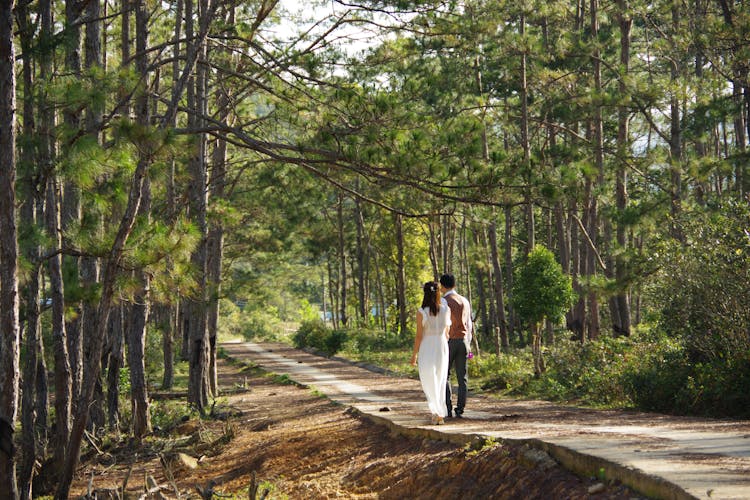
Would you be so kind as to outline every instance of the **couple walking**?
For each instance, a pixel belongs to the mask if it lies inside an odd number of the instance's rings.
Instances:
[[[426,282],[423,287],[424,297],[416,318],[417,330],[411,364],[418,365],[420,381],[428,403],[432,424],[443,424],[445,417],[461,418],[464,410],[467,394],[467,357],[471,351],[472,328],[471,309],[469,301],[455,291],[455,277],[450,274],[445,274],[440,277],[440,282]],[[458,384],[457,404],[453,408],[451,386],[449,381],[451,367],[455,368]]]

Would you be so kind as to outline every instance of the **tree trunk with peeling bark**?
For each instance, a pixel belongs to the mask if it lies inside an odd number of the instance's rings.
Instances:
[[[13,434],[17,414],[19,387],[19,357],[20,349],[17,227],[15,215],[16,147],[16,84],[14,68],[15,52],[13,33],[13,1],[0,2],[0,388],[0,429],[3,433],[3,439],[7,438],[6,432]],[[16,479],[16,457],[12,450],[10,455],[0,451],[0,482],[3,486],[0,495],[5,498],[17,498],[18,494]]]

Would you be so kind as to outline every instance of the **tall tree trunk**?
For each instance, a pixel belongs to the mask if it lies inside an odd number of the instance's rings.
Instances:
[[[150,277],[143,269],[135,272],[138,287],[131,310],[131,320],[128,326],[128,365],[130,369],[132,422],[133,421],[133,436],[139,440],[151,431],[148,395],[146,383],[145,362],[145,347],[150,308]],[[143,127],[149,126],[150,120],[148,92],[149,88],[148,63],[146,50],[148,45],[148,12],[145,2],[138,2],[135,9],[136,29],[136,70],[141,79],[135,106],[136,121]],[[148,221],[150,217],[151,203],[150,179],[146,173],[143,183],[138,216]]]
[[[213,339],[209,324],[210,306],[209,247],[209,236],[208,212],[210,201],[209,197],[208,148],[208,135],[202,132],[199,136],[199,150],[204,192],[201,203],[201,212],[199,216],[202,239],[202,249],[201,256],[203,260],[202,269],[204,273],[202,283],[202,321],[205,329],[206,351],[207,356],[203,382],[208,399],[217,395],[213,392],[212,369],[216,365],[215,331]],[[202,128],[208,125],[205,117],[209,117],[208,102],[209,91],[208,82],[208,41],[204,40],[198,47],[198,63],[196,67],[196,99],[198,114],[197,125]],[[198,18],[202,20],[208,15],[209,4],[208,0],[198,0]]]
[[[574,290],[579,298],[575,303],[569,316],[566,320],[568,329],[575,333],[581,344],[586,341],[586,326],[585,318],[586,310],[585,291],[583,287],[581,277],[585,275],[586,268],[585,259],[585,252],[583,239],[580,235],[581,231],[577,224],[570,223],[571,233],[571,272]],[[577,202],[573,197],[568,211],[570,220],[574,218],[578,209]]]
[[[671,197],[671,231],[674,238],[679,241],[684,241],[680,220],[682,212],[682,132],[679,94],[678,89],[681,71],[680,63],[677,57],[672,57],[670,73],[672,86],[670,98],[670,159],[672,176]],[[672,7],[672,16],[673,30],[676,35],[680,28],[680,5],[675,2]]]
[[[748,74],[746,69],[737,68],[735,71],[736,76],[733,83],[733,96],[738,110],[735,116],[734,124],[735,136],[735,145],[738,157],[743,157],[746,150],[745,121],[745,110],[743,104],[743,89],[746,97],[748,94],[748,87],[747,83],[742,83],[748,81]],[[747,169],[747,161],[737,161],[735,169],[735,188],[737,199],[743,199],[745,192],[745,173]]]
[[[571,247],[570,228],[566,221],[563,204],[562,200],[556,200],[554,208],[554,218],[557,237],[559,257],[562,270],[566,275],[570,275],[571,261]]]
[[[107,421],[109,429],[118,429],[120,421],[119,399],[120,383],[120,370],[123,366],[124,315],[124,310],[121,304],[114,307],[110,317],[109,325],[107,333],[109,338],[109,358],[107,364]]]
[[[189,354],[189,374],[188,401],[203,413],[210,397],[209,375],[210,351],[207,321],[207,271],[206,264],[207,222],[206,218],[207,204],[207,178],[205,149],[206,141],[205,134],[200,134],[196,154],[190,161],[191,174],[190,197],[190,215],[198,229],[201,239],[192,256],[192,262],[196,272],[197,280],[196,296],[191,300],[186,313],[188,320],[190,345]],[[202,93],[202,72],[198,70],[198,74],[189,78],[188,91],[188,108],[202,110],[202,102],[205,97]],[[193,0],[185,0],[186,37],[189,41],[193,38]],[[198,60],[205,60],[205,49],[203,43],[194,47]],[[191,128],[201,125],[192,113],[188,115],[188,123]]]
[[[171,315],[170,323],[175,326],[171,337],[181,339],[180,346],[180,359],[186,362],[189,358],[189,331],[185,326],[186,310],[182,301],[178,297]],[[177,77],[180,73],[181,47],[180,41],[183,18],[184,0],[176,0],[175,25],[173,38],[172,89],[173,96],[178,92],[179,81]],[[177,191],[176,186],[176,165],[172,160],[167,188],[168,202],[168,212],[171,220],[175,220],[177,211],[176,206]],[[167,372],[167,365],[165,364],[164,380],[163,387],[168,388],[172,386],[172,372]],[[177,126],[177,117],[175,113],[168,122],[173,128]],[[170,355],[165,347],[164,355],[165,359]]]
[[[385,288],[380,262],[377,253],[373,253],[375,273],[375,277],[378,309],[378,317],[381,328],[383,332],[387,332],[387,307],[384,286]]]
[[[348,292],[346,262],[345,233],[345,229],[343,209],[344,199],[343,195],[340,191],[338,195],[337,212],[338,244],[339,268],[339,289],[340,297],[339,310],[340,320],[343,327],[346,327],[348,319],[347,316],[347,296]]]
[[[404,239],[403,233],[402,216],[399,214],[395,214],[394,219],[396,243],[397,250],[396,261],[397,270],[396,275],[396,287],[398,315],[398,333],[404,335],[407,330],[407,324],[405,270]]]
[[[339,296],[337,291],[338,289],[338,282],[335,278],[332,266],[333,265],[330,253],[326,261],[328,278],[328,288],[330,309],[333,328],[338,328],[337,302]]]
[[[163,369],[161,388],[163,390],[172,389],[174,382],[174,343],[177,321],[176,314],[178,311],[179,305],[164,304],[166,305],[156,306],[157,313],[156,313],[162,333]]]
[[[23,458],[19,473],[19,485],[22,500],[33,498],[32,485],[34,473],[34,462],[43,460],[46,438],[47,416],[47,376],[44,355],[44,346],[41,333],[40,310],[41,295],[40,286],[42,281],[40,256],[41,252],[38,244],[30,245],[27,257],[32,266],[26,283],[24,307],[25,313],[25,324],[26,362],[23,375],[22,402],[22,442]],[[28,187],[28,196],[22,207],[22,223],[31,229],[39,226],[37,207],[42,208],[38,186],[36,180],[38,176],[34,175],[25,181]],[[39,405],[40,398],[44,398],[44,405]],[[23,156],[28,154],[25,150]],[[42,389],[39,394],[37,389]]]
[[[488,316],[488,320],[487,329],[490,333],[495,353],[498,357],[502,352],[502,343],[500,339],[499,314],[496,305],[496,291],[494,290],[496,281],[493,270],[492,254],[489,248],[490,246],[487,226],[483,226],[478,241],[481,248],[486,259],[486,271],[488,287],[488,295],[492,296],[487,298]]]
[[[141,280],[141,289],[134,304],[130,309],[131,315],[131,320],[127,328],[128,338],[127,360],[130,374],[130,393],[133,437],[140,439],[151,431],[149,404],[145,370],[145,342],[149,312],[149,279]]]
[[[363,211],[360,198],[355,198],[355,205],[356,227],[356,244],[357,278],[358,315],[360,320],[364,323],[368,320],[368,311],[367,274],[367,265],[366,261],[367,257],[367,244],[365,243],[366,233]]]
[[[53,445],[56,474],[60,472],[65,460],[65,450],[68,442],[71,426],[72,406],[73,402],[72,375],[67,349],[64,310],[64,293],[61,268],[61,259],[59,255],[54,255],[48,259],[48,271],[50,283],[50,287],[52,334],[55,364],[55,441]],[[47,227],[55,245],[55,249],[60,248],[60,240],[58,202],[59,192],[55,176],[51,174],[47,181],[47,206],[46,211]]]
[[[19,355],[20,351],[18,261],[17,232],[15,213],[16,147],[16,108],[15,51],[13,33],[13,0],[0,3],[0,388],[0,424],[4,433],[8,431],[12,434],[16,422],[19,388]],[[0,484],[4,485],[0,498],[18,498],[16,478],[16,454],[12,454],[0,453]]]
[[[707,92],[703,69],[706,59],[704,42],[701,37],[695,37],[694,42],[694,73],[696,85],[696,95],[703,95]],[[710,132],[705,124],[695,123],[695,152],[699,160],[708,157],[708,149],[705,137],[709,136]],[[693,18],[695,21],[694,31],[698,32],[705,32],[707,3],[702,0],[693,0],[693,8],[694,6]],[[697,180],[697,185],[695,193],[697,203],[702,206],[706,206],[706,201],[705,197],[709,192],[711,188],[709,183],[711,179]],[[625,20],[621,17],[620,21],[622,33]]]
[[[221,295],[222,269],[224,240],[224,229],[222,221],[218,218],[214,218],[211,222],[208,235],[208,261],[207,265],[209,289],[209,303],[208,322],[210,349],[211,353],[210,358],[209,377],[211,390],[214,395],[218,395],[217,350],[217,342],[220,300]],[[216,141],[212,157],[211,200],[223,200],[225,196],[225,191],[227,171],[226,165],[227,159],[227,142],[220,137]],[[230,90],[219,81],[217,92],[218,93],[217,104],[219,121],[226,124],[229,120],[230,96]],[[228,26],[234,25],[234,9],[230,8],[225,17]]]
[[[437,218],[430,217],[427,221],[427,226],[429,234],[429,257],[433,272],[433,276],[437,279],[441,273],[439,269],[440,258],[439,257],[440,254],[438,238],[436,228],[438,225]]]
[[[528,98],[527,69],[527,54],[525,48],[521,55],[520,75],[521,111],[521,120],[520,124],[521,134],[521,144],[523,151],[523,162],[527,183],[525,191],[525,197],[527,232],[527,238],[526,253],[529,254],[535,245],[535,225],[534,208],[531,191],[531,180],[532,174],[530,160],[529,123]],[[525,21],[525,14],[521,14],[519,22],[519,35],[524,38],[526,32]]]
[[[594,109],[592,137],[594,146],[594,160],[597,171],[596,184],[599,186],[603,184],[604,161],[602,103],[596,100]],[[599,33],[598,0],[590,0],[591,37],[594,48],[592,59],[595,95],[602,96],[601,57],[598,39]],[[599,224],[598,201],[597,195],[589,191],[588,215],[586,227],[590,240],[596,244],[598,238]],[[589,315],[588,322],[590,339],[597,339],[600,333],[598,297],[594,291],[590,291],[588,295]],[[594,249],[589,244],[587,248],[587,264],[590,275],[594,275],[596,271]]]
[[[439,237],[441,257],[443,272],[455,274],[453,267],[453,261],[450,256],[451,251],[450,236],[450,215],[444,215],[440,217],[440,228]]]
[[[85,67],[90,72],[103,68],[101,5],[101,0],[91,0],[86,3],[85,12],[87,20],[85,27]],[[103,385],[99,371],[95,387],[96,395],[93,399],[89,408],[88,422],[91,428],[100,428],[105,426],[106,420],[104,405]],[[99,279],[99,264],[96,258],[84,256],[81,260],[81,277],[84,290],[90,290],[94,289]],[[88,348],[91,343],[87,335],[91,333],[90,327],[95,320],[96,309],[95,298],[87,297],[83,303],[83,312],[81,317],[84,339],[84,357],[89,356]],[[101,123],[103,115],[102,105],[95,102],[87,106],[86,125],[93,135],[97,144],[101,144]],[[103,224],[101,217],[97,215],[84,214],[89,220],[85,225],[90,230],[97,233],[101,233]]]
[[[534,322],[530,325],[531,333],[532,354],[534,369],[534,377],[539,378],[543,371],[541,348],[541,323]]]
[[[629,115],[627,106],[620,105],[618,111],[618,134],[617,138],[619,159],[616,175],[616,198],[618,213],[623,214],[627,208],[628,201],[627,186],[627,172],[625,160],[631,148],[629,134],[628,121]],[[625,77],[629,72],[632,19],[629,12],[629,0],[618,0],[620,35],[620,65]],[[616,309],[619,315],[615,324],[615,333],[629,337],[631,328],[630,313],[630,300],[628,290],[623,290],[613,298],[617,305]],[[615,261],[615,278],[619,286],[625,287],[626,273],[625,263],[622,255],[627,245],[627,229],[623,221],[618,221],[616,230],[617,254]],[[621,78],[619,86],[621,98],[627,96],[627,86],[624,78]]]
[[[85,3],[79,0],[66,0],[65,7],[65,30],[66,36],[65,51],[65,71],[74,78],[80,79],[82,66],[81,59],[82,41],[80,17]],[[73,406],[77,400],[82,385],[83,355],[83,334],[82,301],[70,307],[75,307],[76,313],[66,320],[65,328],[66,332],[67,352],[70,359],[70,365],[73,391],[72,396]],[[79,224],[82,218],[80,189],[74,181],[65,181],[63,188],[63,196],[61,208],[61,222],[63,231]],[[80,286],[81,281],[80,258],[73,256],[63,256],[63,262],[64,268],[69,269],[67,276],[72,276],[74,281],[70,286]],[[81,111],[77,109],[64,109],[63,114],[64,124],[71,130],[77,130],[81,128]]]
[[[33,498],[34,463],[43,460],[47,437],[47,402],[48,396],[46,363],[44,357],[44,346],[41,333],[40,310],[42,276],[41,269],[41,247],[37,243],[29,245],[26,256],[31,266],[24,293],[26,360],[23,377],[21,426],[22,426],[22,459],[18,475],[18,487],[20,491],[20,498],[25,500]],[[20,160],[26,167],[28,173],[22,184],[26,187],[25,201],[21,210],[22,227],[39,229],[43,224],[44,194],[39,185],[39,172],[34,166],[35,156],[32,144],[35,131],[33,96],[33,71],[31,55],[33,36],[28,9],[28,2],[24,1],[16,6],[16,14],[22,51],[24,88],[23,113],[23,134],[26,139],[21,154]]]
[[[487,324],[489,324],[487,312],[487,296],[484,283],[485,277],[485,273],[480,268],[475,272],[477,296],[476,305],[478,309],[480,320],[481,329],[475,328],[475,333],[481,333],[482,338],[486,340],[491,340],[491,334]]]
[[[512,305],[513,295],[513,259],[512,236],[513,227],[512,208],[509,204],[504,206],[504,217],[505,221],[504,240],[504,250],[505,274],[507,286],[508,312],[508,334],[509,338],[513,338],[516,330],[516,317],[514,309]],[[519,333],[519,340],[521,340]]]
[[[492,341],[492,319],[489,315],[489,308],[488,303],[491,299],[488,296],[487,285],[490,281],[489,273],[485,271],[485,265],[479,265],[475,271],[476,277],[477,300],[475,306],[481,320],[478,328],[483,337],[487,342]],[[478,249],[482,247],[482,235],[476,224],[471,227],[472,239],[473,246]]]
[[[51,324],[55,365],[55,439],[53,445],[55,475],[59,474],[65,458],[64,452],[68,441],[71,423],[73,381],[71,372],[65,326],[65,308],[61,261],[60,255],[55,253],[47,262],[51,304]],[[58,181],[53,168],[54,140],[54,113],[45,95],[41,93],[39,103],[40,124],[39,129],[39,163],[46,176],[46,211],[45,215],[47,231],[52,242],[52,251],[57,252],[61,247],[61,234],[59,204],[60,196]],[[50,0],[42,0],[39,5],[42,38],[48,40],[52,37],[52,13]],[[52,55],[44,51],[40,57],[40,81],[45,82],[52,77]]]
[[[488,233],[492,267],[494,278],[494,285],[495,299],[497,314],[497,320],[500,337],[500,346],[503,351],[507,351],[510,347],[507,329],[506,327],[507,323],[505,312],[503,275],[500,263],[497,239],[496,223],[493,215],[493,221],[489,224]]]

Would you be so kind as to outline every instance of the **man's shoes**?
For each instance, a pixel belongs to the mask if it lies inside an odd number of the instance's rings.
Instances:
[[[464,418],[463,417],[463,412],[460,413],[458,412],[455,413],[455,418],[460,419]]]

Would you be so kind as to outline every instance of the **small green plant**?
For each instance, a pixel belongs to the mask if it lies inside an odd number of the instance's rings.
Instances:
[[[274,383],[282,385],[297,385],[297,382],[291,379],[288,374],[270,374],[269,376]]]
[[[318,398],[325,399],[328,397],[322,392],[316,388],[311,386],[309,389],[313,396],[314,396]]]
[[[472,440],[465,445],[466,455],[468,457],[472,457],[502,444],[492,437],[485,437]]]

